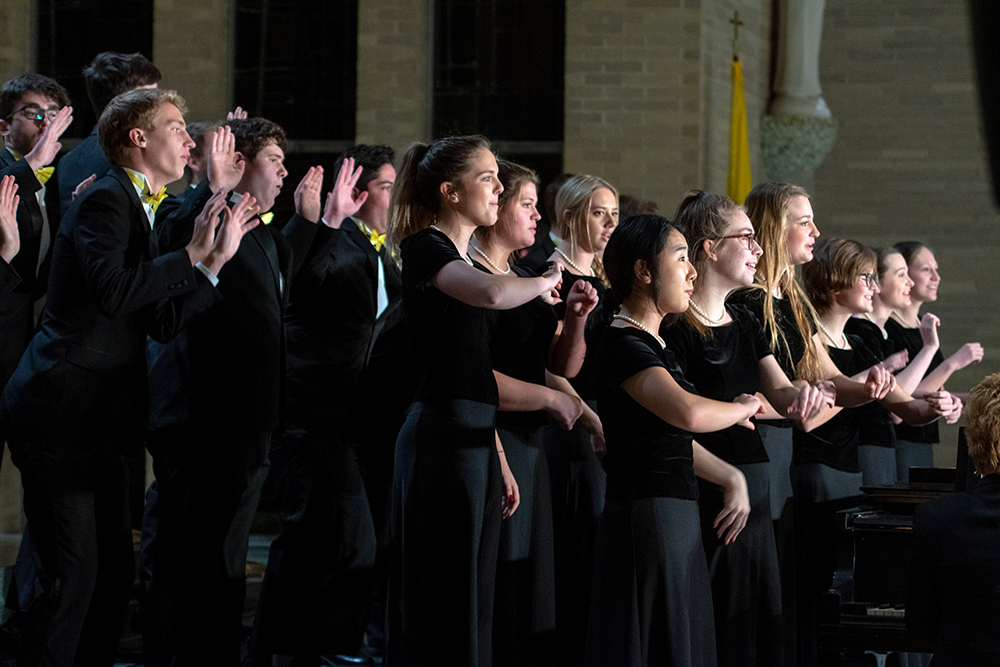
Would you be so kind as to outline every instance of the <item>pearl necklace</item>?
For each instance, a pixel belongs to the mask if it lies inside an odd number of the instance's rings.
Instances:
[[[508,260],[506,270],[502,270],[492,261],[488,255],[474,244],[470,243],[469,247],[476,252],[486,261],[488,265],[501,275],[509,275],[511,268]]]
[[[560,254],[572,268],[576,270],[577,274],[592,277],[596,276],[592,268],[586,271],[580,268],[577,264],[573,262],[567,254],[557,247],[556,252]]]
[[[819,327],[822,331],[827,337],[833,345],[835,347],[839,347],[839,349],[849,349],[848,341],[844,333],[841,334],[843,339],[843,345],[839,346],[832,335],[819,319],[817,319],[817,323]]]
[[[902,326],[909,328],[919,328],[920,324],[920,320],[919,316],[915,325],[912,325],[906,322],[901,314],[894,310],[890,312],[890,316],[897,320]]]
[[[463,255],[460,251],[459,253],[460,257],[470,266],[474,266],[473,262],[467,255]],[[446,236],[447,237],[448,235],[441,230],[436,224],[430,224],[429,228],[433,229]],[[448,237],[450,241],[452,238]],[[456,245],[456,250],[458,250],[457,247]],[[454,242],[452,241],[452,242],[454,246]]]
[[[622,320],[631,324],[649,334],[655,338],[662,348],[666,347],[664,340],[660,336],[653,332],[636,320],[630,317],[620,314],[615,314],[612,318]]]
[[[883,339],[888,340],[888,335],[886,330],[880,325],[876,322],[874,320],[869,313],[863,313],[863,316],[878,327],[883,337]]]
[[[689,300],[689,304],[695,311],[699,315],[711,325],[716,326],[720,324],[724,319],[726,315],[725,307],[722,315],[717,319],[713,319],[707,315],[707,313],[700,308],[693,300]]]

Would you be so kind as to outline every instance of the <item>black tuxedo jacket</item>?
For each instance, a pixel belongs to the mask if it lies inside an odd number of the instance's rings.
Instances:
[[[279,423],[284,383],[284,335],[282,323],[286,295],[297,270],[294,257],[306,257],[318,226],[296,215],[286,224],[283,235],[270,225],[260,224],[244,237],[235,256],[220,270],[218,289],[224,298],[217,307],[193,318],[178,337],[167,343],[149,343],[150,429],[184,425],[217,432],[256,434],[272,432]],[[177,213],[169,216],[159,234],[161,251],[182,247],[190,240],[193,224],[192,212],[197,213],[212,194],[206,181],[186,196]]]
[[[58,193],[61,210],[68,211],[72,201],[72,192],[81,182],[93,174],[100,180],[111,168],[99,143],[96,124],[91,133],[76,146],[62,157],[58,164],[57,172],[58,178]]]
[[[377,283],[379,254],[353,219],[345,219],[338,230],[320,224],[317,229],[314,251],[293,283],[286,319],[289,365],[289,411],[299,411],[299,419],[308,419],[313,423],[332,425],[350,412],[359,377],[373,345],[376,331],[387,331],[402,320],[399,270],[387,254],[383,265],[389,307],[377,318]]]
[[[955,493],[917,506],[914,523],[915,539],[911,556],[906,617],[909,630],[934,640],[934,656],[931,666],[1000,665],[1000,475],[989,475],[981,480],[969,493]]]
[[[146,336],[166,342],[177,334],[193,314],[210,309],[221,299],[219,292],[192,265],[184,249],[161,255],[136,191],[123,169],[117,167],[80,196],[69,209],[55,240],[48,295],[40,326],[1,397],[6,414],[20,438],[70,446],[64,451],[141,446],[147,412]]]
[[[35,330],[34,302],[45,294],[53,242],[59,222],[59,210],[55,194],[56,182],[51,179],[45,192],[49,225],[48,249],[40,267],[38,266],[43,230],[42,212],[36,197],[42,186],[25,160],[16,161],[9,151],[0,146],[0,176],[13,175],[18,186],[19,203],[17,211],[17,220],[20,248],[6,269],[12,269],[21,280],[17,285],[9,285],[0,295],[0,386],[4,385],[15,369]]]

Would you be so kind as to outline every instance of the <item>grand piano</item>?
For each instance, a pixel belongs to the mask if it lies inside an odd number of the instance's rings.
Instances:
[[[925,501],[945,494],[972,488],[976,478],[969,464],[963,429],[960,433],[956,468],[911,468],[910,482],[881,487],[863,487],[864,497],[859,507],[838,513],[837,564],[830,591],[822,596],[818,621],[819,645],[822,652],[869,651],[876,653],[903,652],[930,652],[933,637],[915,636],[905,630],[905,608],[908,562],[913,533],[914,507]]]

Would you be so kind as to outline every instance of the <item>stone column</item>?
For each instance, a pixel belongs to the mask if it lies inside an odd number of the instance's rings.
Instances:
[[[356,103],[356,143],[381,144],[392,146],[399,157],[413,141],[431,141],[433,30],[433,0],[358,0],[357,84]]]

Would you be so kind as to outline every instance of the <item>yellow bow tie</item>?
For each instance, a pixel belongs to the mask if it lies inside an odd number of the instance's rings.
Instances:
[[[273,218],[274,214],[273,212],[267,212],[259,215],[261,222],[265,225],[270,224]]]
[[[49,166],[47,167],[42,167],[35,170],[34,173],[39,182],[44,185],[52,176],[54,172],[54,166]]]
[[[360,230],[368,236],[368,239],[375,249],[376,251],[380,251],[385,243],[386,234],[377,232],[377,231],[370,228],[361,221],[356,221]]]
[[[45,167],[40,167],[33,172],[40,183],[44,185],[51,177],[54,172],[54,166],[49,166]],[[19,161],[24,157],[12,149],[12,153],[16,161]]]
[[[168,196],[166,192],[166,188],[164,185],[155,195],[149,188],[148,183],[138,176],[127,170],[126,173],[133,184],[142,190],[140,197],[144,202],[150,204],[154,213],[162,201]]]

